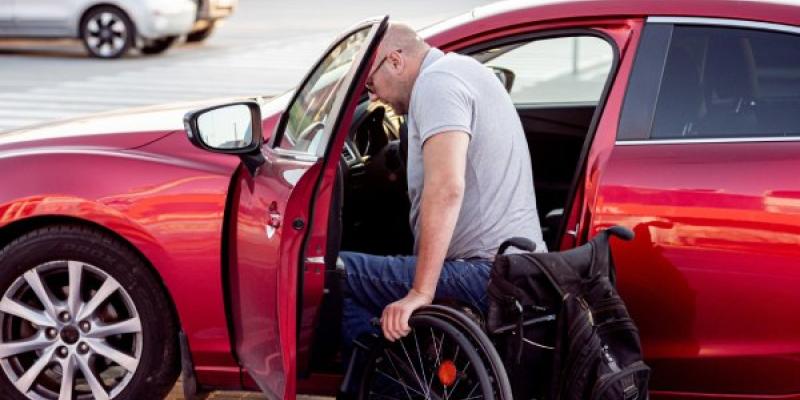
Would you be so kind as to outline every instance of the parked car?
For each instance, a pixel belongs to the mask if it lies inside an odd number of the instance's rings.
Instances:
[[[201,42],[209,37],[221,20],[231,15],[238,4],[238,0],[195,0],[197,4],[197,17],[194,25],[191,31],[186,38],[187,42]]]
[[[102,58],[117,58],[123,56],[132,48],[138,48],[143,54],[158,54],[168,49],[180,35],[188,34],[193,28],[198,15],[196,0],[171,0],[167,1],[147,0],[118,0],[110,1],[86,0],[0,0],[0,37],[9,38],[79,38],[91,56]]]
[[[0,392],[12,398],[157,398],[167,392],[182,368],[187,393],[213,388],[260,389],[272,398],[293,399],[296,393],[334,394],[339,380],[336,257],[341,249],[387,254],[410,252],[402,148],[397,138],[404,122],[384,106],[368,104],[363,83],[388,20],[366,21],[338,38],[295,90],[272,99],[146,109],[8,133],[0,136],[0,365]],[[800,398],[800,268],[800,142],[800,7],[783,2],[702,0],[685,1],[600,0],[502,3],[478,9],[420,31],[433,46],[473,56],[499,73],[519,111],[534,163],[536,195],[550,250],[571,248],[607,226],[621,224],[637,232],[633,242],[613,243],[620,290],[640,330],[654,399],[731,398],[743,399]],[[181,118],[188,113],[190,141]]]

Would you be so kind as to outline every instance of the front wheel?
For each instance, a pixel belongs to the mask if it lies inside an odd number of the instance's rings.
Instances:
[[[103,6],[93,9],[81,19],[80,33],[82,42],[89,53],[95,57],[108,59],[119,58],[127,52],[132,44],[135,32],[134,25],[123,11],[117,8],[109,6]]]
[[[155,54],[159,54],[165,51],[174,44],[177,39],[177,36],[170,36],[165,38],[153,39],[148,42],[140,49],[142,53],[150,55]]]
[[[0,391],[5,399],[162,399],[175,382],[178,372],[178,355],[177,330],[168,301],[154,274],[131,249],[106,234],[83,227],[73,226],[54,226],[35,230],[17,239],[0,251]]]

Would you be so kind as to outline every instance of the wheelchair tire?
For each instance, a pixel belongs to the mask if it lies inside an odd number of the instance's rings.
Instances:
[[[473,321],[454,309],[440,306],[430,306],[416,312],[410,319],[411,333],[401,340],[392,343],[385,340],[377,341],[368,353],[359,390],[358,399],[455,399],[469,400],[488,399],[511,400],[510,387],[500,359],[488,338]]]

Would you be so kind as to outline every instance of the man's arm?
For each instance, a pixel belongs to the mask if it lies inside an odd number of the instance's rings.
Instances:
[[[393,341],[407,335],[410,331],[408,321],[412,312],[418,308],[432,302],[442,267],[459,215],[464,195],[466,160],[470,137],[467,133],[458,131],[448,131],[433,135],[423,144],[424,184],[421,196],[419,244],[415,276],[412,289],[405,298],[391,304],[385,308],[381,320],[384,337]]]

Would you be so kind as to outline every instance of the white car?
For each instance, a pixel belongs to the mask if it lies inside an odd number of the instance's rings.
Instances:
[[[198,13],[197,0],[0,0],[0,37],[29,38],[79,38],[91,55],[101,58],[116,58],[122,56],[132,47],[139,48],[144,54],[156,54],[164,51],[171,46],[180,35],[188,34],[194,27]]]

